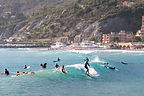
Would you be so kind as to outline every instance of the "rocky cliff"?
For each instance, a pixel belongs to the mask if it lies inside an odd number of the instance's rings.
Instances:
[[[1,33],[1,38],[5,37],[7,38],[11,37],[25,41],[34,41],[42,39],[45,39],[53,42],[57,41],[70,42],[80,42],[86,40],[93,40],[99,42],[100,42],[102,33],[116,32],[120,32],[118,31],[123,30],[129,31],[134,33],[140,28],[141,24],[141,16],[144,15],[144,6],[143,1],[138,2],[134,2],[133,6],[122,6],[122,2],[118,0],[111,0],[107,1],[103,0],[78,0],[77,2],[73,3],[63,6],[55,7],[57,8],[48,9],[45,7],[41,10],[38,12],[36,12],[34,16],[17,24],[12,25],[4,27],[0,29]]]

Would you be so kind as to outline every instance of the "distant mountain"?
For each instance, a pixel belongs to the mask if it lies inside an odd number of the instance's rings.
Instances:
[[[6,25],[1,25],[0,31],[1,33],[1,38],[9,38],[9,37],[24,41],[34,41],[45,40],[48,42],[60,41],[67,42],[80,42],[86,40],[94,40],[98,42],[100,42],[102,33],[117,32],[121,31],[119,30],[124,30],[135,33],[141,26],[141,16],[144,15],[144,1],[142,0],[127,0],[127,2],[123,2],[126,0],[76,0],[78,1],[72,3],[68,2],[67,4],[61,3],[62,4],[56,3],[60,6],[53,6],[56,8],[49,7],[43,4],[46,2],[43,0],[37,0],[37,1],[42,3],[41,8],[40,10],[36,11],[30,16],[18,14],[20,15],[22,20],[20,20],[17,22]],[[33,11],[34,10],[38,9],[36,7],[32,7]],[[37,3],[38,4],[37,6],[41,3]],[[53,5],[55,5],[53,1]]]

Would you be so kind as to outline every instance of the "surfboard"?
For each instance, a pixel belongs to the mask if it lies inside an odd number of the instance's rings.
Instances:
[[[28,69],[32,66],[27,66],[26,70],[27,69]]]
[[[13,75],[10,77],[17,77],[17,75]]]
[[[54,60],[53,62],[59,62],[55,60]]]
[[[32,66],[28,66],[27,69],[28,69]]]
[[[90,73],[86,73],[86,75],[91,76],[91,74]]]
[[[93,67],[89,67],[88,65],[89,71],[89,73],[86,73],[87,76],[94,77],[100,76],[99,75],[95,70]],[[85,71],[86,72],[86,68]]]
[[[0,75],[5,75],[7,74],[1,73]]]

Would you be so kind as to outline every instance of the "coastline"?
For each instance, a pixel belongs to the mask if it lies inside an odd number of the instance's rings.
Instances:
[[[144,49],[117,49],[103,48],[104,49],[100,48],[57,48],[43,47],[37,47],[33,48],[13,48],[16,49],[21,49],[34,50],[46,50],[44,51],[49,50],[72,50],[81,51],[85,50],[90,51],[127,51],[128,53],[128,51],[132,52],[136,51],[137,52],[144,52]],[[8,48],[4,48],[2,49],[6,49]]]

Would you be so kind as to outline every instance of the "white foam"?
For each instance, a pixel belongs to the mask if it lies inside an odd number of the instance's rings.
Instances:
[[[128,53],[144,53],[144,51],[142,50],[98,50],[101,51],[113,52],[117,52]]]
[[[70,50],[70,52],[81,53],[85,54],[89,54],[96,51],[92,50]]]
[[[82,70],[86,71],[85,67],[84,69],[84,64],[76,64],[72,65],[68,65],[65,67],[72,67],[76,68],[80,70],[82,69]],[[89,67],[89,71],[90,75],[95,77],[98,76],[99,76],[99,75],[95,69],[91,67]]]
[[[97,56],[90,62],[96,62],[100,63],[98,62],[105,63],[105,61],[100,60],[98,56]]]

